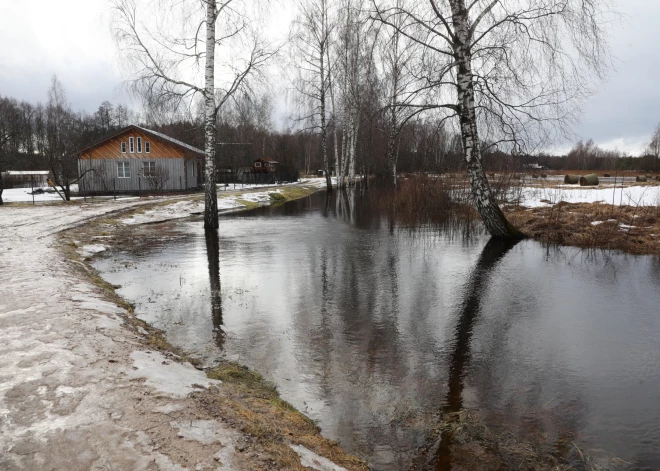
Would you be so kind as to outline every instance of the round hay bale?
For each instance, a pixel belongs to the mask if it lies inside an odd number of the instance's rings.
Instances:
[[[658,181],[660,181],[660,175],[656,176],[655,180]]]
[[[541,174],[541,178],[547,178],[548,175],[546,174]]]
[[[646,175],[646,177],[648,180],[652,180],[653,178],[653,176],[651,175]]]
[[[564,179],[564,183],[567,184],[578,184],[580,180],[580,176],[578,175],[566,175]]]
[[[647,181],[647,177],[643,175],[640,175],[636,177],[636,182],[645,182]]]
[[[599,184],[599,180],[597,175],[595,174],[589,174],[579,178],[579,182],[580,186],[598,186]]]
[[[534,179],[538,179],[539,177],[539,175],[535,174],[533,174],[532,177]]]
[[[606,178],[612,177],[611,176],[611,175],[607,173],[606,172],[603,176]]]

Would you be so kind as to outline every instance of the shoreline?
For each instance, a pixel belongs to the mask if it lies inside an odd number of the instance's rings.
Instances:
[[[200,201],[203,209],[203,196],[157,202],[119,212],[110,220],[102,218],[65,231],[59,234],[60,249],[69,259],[78,263],[93,283],[104,291],[111,301],[125,308],[128,314],[123,320],[129,329],[142,334],[141,343],[167,356],[172,355],[176,362],[188,363],[204,373],[211,380],[221,381],[222,385],[212,388],[201,388],[191,393],[190,397],[204,411],[244,435],[244,442],[238,449],[239,453],[250,458],[248,469],[285,469],[300,470],[313,466],[323,469],[358,471],[369,470],[368,465],[362,459],[349,455],[335,442],[322,436],[320,428],[310,419],[281,398],[275,386],[259,374],[236,362],[224,361],[212,368],[200,368],[200,362],[166,340],[165,332],[150,325],[136,316],[132,306],[115,291],[115,287],[106,282],[89,263],[95,255],[81,256],[80,248],[97,243],[99,235],[124,230],[130,232],[132,226],[156,224],[203,214],[194,210],[194,202]],[[218,192],[219,213],[248,211],[260,206],[281,204],[308,196],[324,188],[302,185],[261,188]],[[167,207],[193,201],[184,208],[179,208],[172,214]],[[237,202],[235,207],[223,207],[223,199]]]

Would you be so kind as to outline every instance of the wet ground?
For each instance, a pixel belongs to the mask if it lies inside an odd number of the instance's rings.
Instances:
[[[135,304],[137,315],[165,331],[170,341],[212,364],[222,357],[240,361],[276,383],[283,398],[319,422],[325,436],[336,439],[348,450],[367,458],[376,470],[409,469],[412,462],[442,463],[441,451],[429,457],[429,440],[443,413],[469,408],[479,410],[486,423],[502,425],[519,436],[533,436],[550,447],[567,437],[590,449],[600,449],[641,467],[660,468],[660,259],[562,248],[549,250],[533,240],[511,246],[490,242],[482,235],[461,236],[447,230],[399,227],[372,207],[367,197],[355,192],[327,202],[324,192],[277,207],[223,216],[218,238],[205,236],[200,221],[190,220],[135,228],[135,249],[119,247],[94,265],[110,283],[122,285],[118,293]]]

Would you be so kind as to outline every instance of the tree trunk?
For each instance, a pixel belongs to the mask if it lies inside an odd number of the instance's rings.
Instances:
[[[471,52],[469,44],[469,22],[464,0],[449,0],[452,12],[455,38],[454,51],[457,62],[457,77],[458,107],[464,158],[466,163],[474,202],[487,230],[493,237],[503,239],[519,239],[525,236],[510,224],[497,204],[495,200],[483,168],[478,137],[475,105],[473,75],[471,69]]]
[[[332,192],[332,185],[327,152],[327,135],[326,112],[326,78],[325,73],[324,52],[322,51],[320,55],[320,96],[321,114],[320,121],[321,119],[322,152],[325,176],[326,176],[326,188],[329,193]],[[323,27],[325,32],[325,9],[324,7],[323,18]],[[327,48],[327,41],[325,45]]]
[[[4,189],[4,185],[2,177],[1,168],[0,170],[0,206],[4,204],[2,196]]]
[[[204,94],[205,106],[205,179],[204,183],[205,201],[204,226],[206,230],[218,228],[218,216],[215,161],[215,147],[216,131],[214,85],[214,69],[216,0],[207,0],[206,37],[205,80],[205,90]]]

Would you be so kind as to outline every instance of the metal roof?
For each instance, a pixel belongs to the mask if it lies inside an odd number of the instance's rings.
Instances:
[[[166,135],[162,133],[138,126],[134,126],[137,128],[168,141],[185,148],[191,151],[196,153],[205,154],[204,151],[195,147],[173,138]]]

